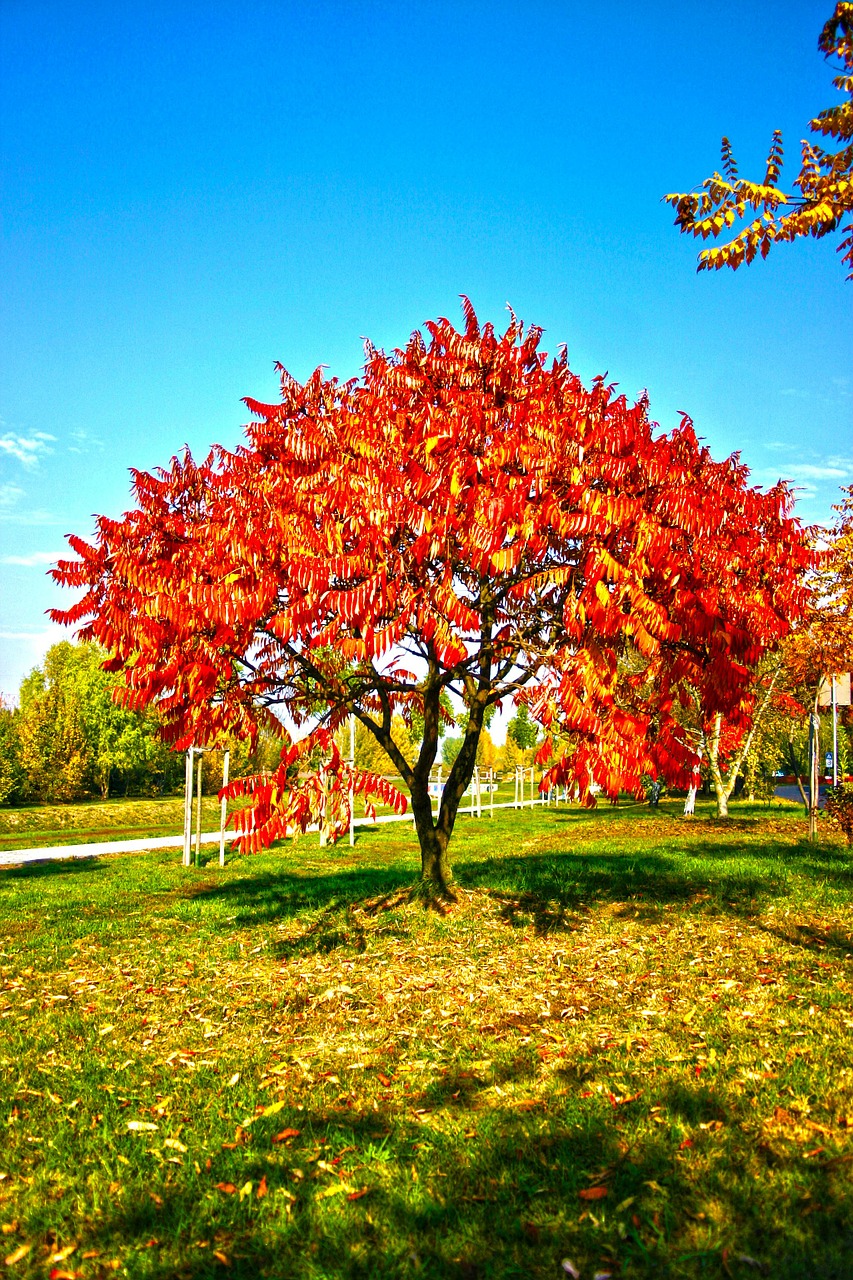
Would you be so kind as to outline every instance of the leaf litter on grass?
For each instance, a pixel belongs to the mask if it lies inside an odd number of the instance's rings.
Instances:
[[[99,928],[56,946],[33,914],[34,942],[23,954],[4,947],[0,1014],[17,1047],[9,1069],[7,1178],[0,1181],[0,1212],[8,1212],[32,1266],[72,1238],[106,1254],[129,1258],[156,1234],[161,1265],[180,1273],[196,1255],[177,1224],[192,1220],[194,1239],[213,1239],[234,1268],[272,1275],[272,1255],[293,1257],[291,1274],[317,1275],[331,1256],[349,1258],[339,1274],[358,1276],[378,1251],[401,1276],[413,1249],[430,1274],[554,1274],[568,1248],[587,1276],[603,1260],[614,1275],[699,1274],[697,1259],[726,1275],[722,1249],[773,1259],[783,1277],[831,1230],[848,1233],[853,1080],[843,1047],[849,1040],[851,913],[814,895],[727,907],[699,890],[650,918],[631,893],[587,905],[464,882],[452,913],[437,917],[388,890],[252,917],[252,887],[260,861],[192,896],[197,928],[171,916],[176,900],[158,893],[147,910],[119,919],[116,938]],[[499,1269],[491,1254],[496,1229],[507,1242]],[[551,844],[552,857],[556,885],[566,873]],[[98,926],[116,906],[105,893]],[[100,1275],[100,1252],[82,1271]],[[614,858],[609,835],[600,857]]]

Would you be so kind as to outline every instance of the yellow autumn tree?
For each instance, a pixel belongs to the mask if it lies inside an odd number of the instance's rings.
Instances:
[[[783,152],[781,131],[774,130],[763,180],[755,182],[740,178],[728,137],[722,140],[722,174],[718,171],[691,192],[667,194],[663,199],[677,210],[675,224],[683,232],[705,240],[715,240],[729,233],[736,223],[749,219],[729,240],[700,252],[697,269],[736,268],[760,255],[764,259],[775,242],[789,242],[805,237],[819,238],[841,229],[845,234],[838,248],[853,280],[853,221],[844,222],[853,211],[853,3],[841,0],[820,33],[818,46],[827,60],[835,60],[839,66],[833,84],[846,98],[821,112],[808,123],[811,131],[822,139],[831,138],[842,144],[837,151],[828,151],[816,142],[802,141],[802,165],[788,192],[780,186]]]

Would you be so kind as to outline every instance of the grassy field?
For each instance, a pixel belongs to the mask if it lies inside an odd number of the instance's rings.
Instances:
[[[737,807],[728,824],[704,811],[685,821],[674,802],[655,812],[641,806],[514,813],[459,823],[454,843],[459,903],[443,915],[408,902],[417,853],[408,825],[378,829],[328,851],[309,838],[260,857],[184,870],[172,852],[0,869],[0,1054],[5,1132],[0,1154],[0,1260],[14,1277],[392,1277],[748,1277],[850,1279],[853,1254],[853,864],[848,849],[826,830],[819,845],[806,844],[801,809]]]

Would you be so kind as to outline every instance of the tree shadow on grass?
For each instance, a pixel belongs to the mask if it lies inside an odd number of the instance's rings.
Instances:
[[[494,861],[486,859],[465,862],[458,867],[458,882],[465,887],[483,889],[504,904],[502,913],[510,924],[528,925],[528,918],[540,933],[571,926],[570,913],[583,912],[599,904],[617,904],[625,915],[649,921],[659,920],[674,904],[721,914],[755,916],[768,902],[789,891],[787,876],[781,866],[778,872],[771,867],[732,874],[712,861],[714,845],[692,846],[690,859],[657,852],[630,852],[623,854],[593,854],[531,855]],[[823,881],[828,875],[825,863],[812,867],[802,863],[798,869]],[[847,866],[833,869],[842,883],[852,877]]]
[[[623,917],[654,923],[675,905],[697,911],[750,919],[762,914],[768,904],[790,893],[790,874],[843,888],[853,885],[853,865],[834,849],[771,844],[761,850],[728,848],[729,864],[721,860],[719,848],[711,841],[701,841],[676,854],[660,851],[532,853],[513,857],[458,859],[455,868],[460,889],[485,891],[497,904],[508,926],[530,928],[544,934],[573,929],[579,916],[602,904],[611,904]],[[304,913],[319,914],[300,937],[279,943],[283,957],[307,949],[329,950],[338,945],[364,946],[364,931],[357,916],[391,912],[405,901],[416,880],[413,871],[403,867],[349,867],[320,874],[263,871],[224,882],[211,879],[182,887],[180,896],[222,907],[222,928],[248,927],[293,919]],[[740,859],[743,867],[730,865]]]
[[[0,867],[0,891],[5,882],[35,880],[103,871],[105,867],[96,857],[37,860],[36,861]]]
[[[255,873],[227,882],[207,881],[188,886],[181,891],[181,896],[220,905],[229,911],[236,907],[239,913],[236,917],[229,915],[227,928],[236,925],[242,927],[284,920],[309,911],[323,910],[328,916],[343,912],[356,903],[364,910],[382,911],[401,896],[406,896],[414,881],[412,873],[404,869],[361,867],[315,875],[295,874],[287,871]]]
[[[204,1280],[227,1272],[238,1280],[287,1276],[297,1280],[426,1277],[430,1280],[490,1280],[557,1276],[567,1255],[586,1277],[600,1271],[645,1278],[672,1275],[717,1279],[771,1274],[779,1280],[820,1274],[823,1280],[842,1280],[853,1219],[849,1202],[832,1193],[831,1174],[796,1158],[800,1184],[791,1203],[740,1129],[741,1116],[704,1084],[687,1080],[617,1109],[598,1096],[584,1101],[578,1093],[529,1110],[472,1087],[458,1105],[463,1114],[449,1121],[446,1096],[430,1099],[436,1110],[420,1121],[411,1111],[384,1105],[375,1113],[348,1110],[280,1112],[273,1126],[255,1128],[246,1145],[213,1155],[210,1168],[194,1177],[188,1167],[148,1182],[158,1200],[141,1195],[110,1206],[83,1242],[108,1254],[120,1250],[128,1273],[153,1280]],[[284,1148],[272,1145],[276,1124],[298,1128],[296,1139]],[[821,1195],[819,1213],[802,1212],[805,1187]],[[642,1123],[652,1101],[665,1121],[658,1127]]]

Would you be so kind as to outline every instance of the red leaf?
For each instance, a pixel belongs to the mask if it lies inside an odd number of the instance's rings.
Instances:
[[[291,1128],[285,1128],[271,1139],[273,1143],[282,1143],[299,1136],[301,1132],[299,1129]]]

